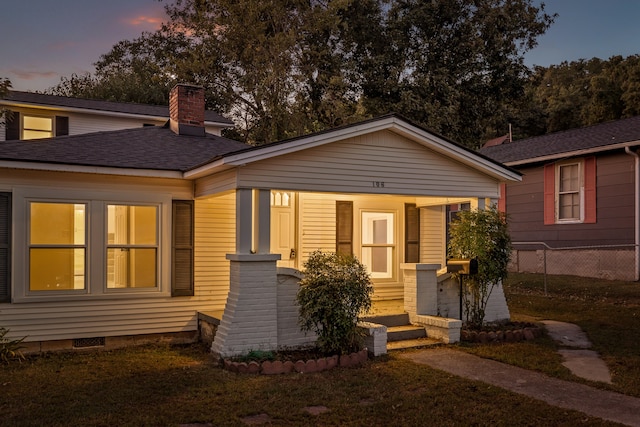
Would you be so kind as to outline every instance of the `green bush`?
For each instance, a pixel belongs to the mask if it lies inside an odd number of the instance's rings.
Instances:
[[[24,347],[21,344],[24,339],[24,337],[20,339],[12,339],[6,338],[7,333],[8,335],[9,330],[3,327],[0,327],[0,362],[4,363],[8,363],[12,360],[21,360],[25,358],[19,350]]]
[[[466,311],[466,322],[468,327],[480,329],[484,322],[486,305],[495,285],[500,285],[507,275],[507,268],[511,253],[511,241],[507,226],[506,215],[493,206],[485,210],[462,211],[457,219],[452,221],[450,229],[449,256],[459,258],[478,259],[478,274],[465,277],[466,291],[463,295],[463,299]]]
[[[357,325],[358,316],[371,308],[371,297],[373,290],[371,279],[364,266],[355,257],[314,251],[305,263],[305,277],[301,280],[297,298],[299,306],[300,323],[302,331],[314,331],[318,336],[317,346],[324,354],[346,354],[363,349],[364,333]]]

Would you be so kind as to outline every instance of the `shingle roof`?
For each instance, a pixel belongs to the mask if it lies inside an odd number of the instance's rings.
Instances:
[[[19,91],[10,91],[8,95],[3,98],[8,101],[21,102],[31,104],[83,109],[140,115],[146,116],[163,117],[169,118],[169,107],[165,106],[117,102],[67,97]],[[205,121],[231,125],[233,125],[233,122],[217,113],[213,111],[205,110]]]
[[[640,142],[640,116],[613,121],[582,128],[553,133],[480,149],[480,153],[503,163],[517,162],[521,163],[543,157],[557,156],[583,150],[611,147],[625,143]]]
[[[25,161],[73,165],[141,169],[179,171],[183,172],[208,162],[220,156],[247,148],[247,144],[209,134],[202,137],[178,135],[165,127],[150,126],[131,129],[100,132],[35,140],[0,141],[0,160]]]

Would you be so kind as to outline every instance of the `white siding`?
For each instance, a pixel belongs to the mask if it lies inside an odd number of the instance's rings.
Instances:
[[[326,145],[249,164],[238,169],[238,185],[242,187],[342,193],[354,193],[445,196],[452,197],[498,197],[498,185],[497,181],[481,173],[389,131],[383,131]]]
[[[420,262],[424,263],[445,265],[446,249],[445,214],[445,206],[429,206],[420,208],[420,234],[421,238],[420,245]]]
[[[196,180],[195,187],[195,197],[202,197],[222,193],[222,192],[235,190],[237,186],[237,172],[234,168],[234,170],[225,171]]]

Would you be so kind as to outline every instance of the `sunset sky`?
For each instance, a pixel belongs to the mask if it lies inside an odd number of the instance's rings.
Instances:
[[[92,72],[94,63],[116,43],[121,40],[137,38],[143,31],[154,31],[165,18],[164,3],[153,0],[21,0],[2,3],[0,7],[0,77],[9,77],[15,90],[40,91],[56,85],[62,76],[70,76],[74,73]],[[539,46],[525,56],[527,65],[549,65],[584,58],[598,57],[604,59],[617,55],[627,56],[640,53],[640,0],[545,0],[548,13],[558,12],[559,16],[555,23],[539,41]]]

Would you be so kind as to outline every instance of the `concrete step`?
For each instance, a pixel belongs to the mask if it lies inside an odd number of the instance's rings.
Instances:
[[[406,325],[388,327],[387,332],[387,342],[418,339],[427,337],[425,327],[410,325],[404,324]]]
[[[407,313],[399,313],[397,314],[390,314],[371,316],[364,317],[362,320],[373,323],[384,325],[388,327],[393,327],[407,325],[409,324],[409,317]]]
[[[429,338],[421,338],[417,339],[388,342],[387,345],[387,351],[398,350],[426,347],[430,346],[434,346],[443,345],[443,342],[435,339]]]

